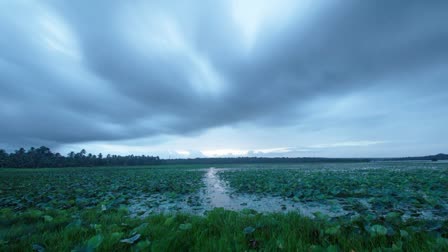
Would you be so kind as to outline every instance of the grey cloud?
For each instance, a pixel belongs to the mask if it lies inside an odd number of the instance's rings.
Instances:
[[[402,76],[418,76],[448,64],[448,36],[445,18],[448,5],[447,1],[374,1],[370,2],[350,0],[345,2],[325,1],[317,3],[314,13],[300,13],[281,29],[276,29],[275,25],[263,27],[252,49],[248,53],[242,48],[237,25],[231,19],[230,6],[224,1],[213,1],[213,5],[204,1],[163,1],[158,2],[62,1],[1,3],[0,21],[0,89],[1,142],[14,145],[44,143],[61,144],[101,140],[117,140],[169,134],[190,134],[218,126],[240,123],[251,123],[263,125],[300,123],[302,119],[312,116],[306,110],[307,104],[323,96],[336,97],[379,85],[378,91],[405,87],[406,92],[418,92],[423,87],[448,91],[443,82],[426,83],[399,81]],[[42,31],[38,23],[42,15],[53,15],[62,21],[73,35],[79,59],[61,59],[48,52],[42,41]],[[157,26],[172,25],[180,31],[187,50],[151,48],[158,35]],[[176,47],[176,34],[164,34],[174,41],[161,41],[168,47]],[[198,78],[199,88],[192,82],[192,78]],[[166,17],[168,24],[159,23]],[[209,82],[219,81],[216,87]],[[305,20],[299,15],[310,15]]]

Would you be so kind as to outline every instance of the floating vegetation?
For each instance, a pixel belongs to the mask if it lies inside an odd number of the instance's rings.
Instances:
[[[182,169],[168,168],[77,168],[66,169],[30,170],[7,170],[0,172],[0,206],[10,208],[16,211],[25,211],[31,208],[35,210],[52,209],[66,209],[79,210],[87,208],[98,208],[107,213],[108,210],[129,206],[131,201],[144,197],[158,195],[166,200],[173,200],[182,196],[196,193],[202,186],[203,171],[197,170],[186,172]],[[51,221],[51,216],[43,216],[46,220]]]
[[[349,164],[322,164],[289,166],[289,169],[268,168],[264,166],[258,168],[234,170],[230,169],[220,170],[218,174],[237,194],[245,194],[258,195],[262,197],[270,197],[274,196],[281,197],[287,202],[297,202],[299,206],[320,203],[326,206],[331,206],[336,209],[341,208],[348,214],[354,214],[368,216],[383,216],[392,219],[402,218],[446,219],[448,215],[448,164],[435,165],[426,163],[396,162],[385,162],[383,163]]]

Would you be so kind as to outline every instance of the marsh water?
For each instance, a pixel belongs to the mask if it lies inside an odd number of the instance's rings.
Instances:
[[[144,218],[152,213],[165,213],[180,212],[197,214],[202,215],[215,208],[223,208],[229,210],[237,210],[250,209],[259,212],[280,212],[297,211],[306,216],[314,218],[314,214],[318,212],[323,213],[329,216],[339,216],[348,214],[343,210],[341,206],[330,206],[316,202],[311,202],[306,204],[300,203],[278,196],[262,196],[251,194],[247,194],[235,193],[224,181],[220,179],[217,173],[228,170],[235,170],[235,168],[217,168],[211,167],[205,170],[205,174],[203,179],[204,187],[195,195],[190,195],[176,199],[172,199],[168,196],[163,194],[157,194],[149,196],[140,197],[132,201],[130,208],[131,216]]]
[[[295,200],[295,198],[266,193],[249,193],[239,192],[230,186],[228,181],[223,180],[220,174],[232,172],[244,175],[242,171],[256,173],[261,170],[248,167],[219,168],[212,167],[200,170],[203,172],[203,186],[197,193],[175,197],[164,194],[143,195],[132,200],[129,209],[133,217],[144,217],[152,213],[164,213],[181,212],[202,215],[215,208],[222,208],[230,210],[238,210],[249,209],[259,212],[285,212],[295,211],[312,218],[319,213],[330,217],[345,216],[354,216],[367,213],[378,214],[377,208],[378,202],[372,201],[372,197],[356,197],[348,199],[342,197],[338,197],[320,200]],[[417,163],[410,165],[390,165],[385,168],[383,164],[362,164],[350,165],[338,164],[326,166],[324,170],[314,169],[309,173],[320,172],[330,173],[335,172],[347,172],[347,179],[351,176],[365,176],[364,171],[369,171],[377,169],[386,169],[389,171],[400,172],[417,167],[432,170],[444,169],[448,172],[446,165],[440,163],[439,166],[427,162]],[[400,196],[397,201],[385,203],[392,205],[394,212],[397,208],[404,218],[416,217],[426,219],[446,219],[448,215],[448,205],[446,201],[439,198],[437,204],[426,205],[418,203],[415,208],[410,202],[400,202]],[[428,192],[418,188],[418,193],[425,199],[429,200]],[[355,174],[347,167],[356,166]],[[297,168],[285,166],[281,168],[287,170]],[[407,192],[389,192],[394,195]],[[385,209],[380,213],[385,215],[389,210]],[[385,201],[391,198],[379,199]],[[444,172],[439,176],[443,178]],[[363,209],[362,214],[358,209]],[[279,169],[268,167],[267,169]]]
[[[219,169],[211,167],[208,170],[204,178],[204,182],[206,186],[200,193],[201,197],[204,201],[207,209],[220,208],[235,210],[251,209],[260,212],[271,212],[294,211],[299,211],[301,214],[312,217],[314,212],[322,212],[328,215],[333,216],[347,214],[341,209],[333,209],[320,203],[304,204],[297,203],[279,196],[262,196],[250,194],[241,194],[235,193],[217,176],[217,172],[225,170],[227,168]]]

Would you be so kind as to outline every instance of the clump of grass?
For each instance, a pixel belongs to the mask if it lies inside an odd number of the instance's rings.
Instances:
[[[425,223],[396,221],[393,225],[380,219],[369,221],[362,218],[349,219],[307,218],[293,212],[285,214],[279,213],[263,214],[252,211],[235,212],[217,208],[202,216],[183,214],[152,215],[144,219],[130,218],[125,210],[109,210],[105,212],[92,209],[85,210],[78,216],[68,211],[42,211],[42,216],[52,216],[52,218],[29,218],[29,213],[19,213],[13,214],[7,209],[1,210],[0,251],[32,251],[33,245],[42,247],[50,251],[189,251],[247,251],[251,250],[274,251],[397,251],[446,251],[448,247],[448,222],[436,232],[419,231],[416,227]],[[5,218],[12,218],[13,225],[5,226]]]

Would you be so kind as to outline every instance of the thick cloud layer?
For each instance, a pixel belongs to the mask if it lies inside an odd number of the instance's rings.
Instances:
[[[380,94],[394,92],[399,96],[425,99],[436,94],[447,93],[448,35],[446,25],[447,1],[326,1],[247,1],[245,5],[238,1],[100,1],[3,1],[0,6],[0,141],[6,146],[41,144],[55,145],[94,141],[122,140],[165,135],[189,135],[217,127],[246,123],[262,127],[299,125],[331,110],[332,101],[350,94],[374,92],[398,111],[408,108],[385,98]],[[348,129],[358,125],[368,127],[370,119],[383,124],[394,123],[393,117],[376,115],[377,107],[373,99],[371,104],[354,113],[367,116],[337,120],[321,126],[322,120],[305,127],[340,127],[343,123]],[[442,99],[425,107],[409,106],[416,109],[415,113],[400,119],[405,121],[438,108],[448,108],[448,102]],[[323,99],[318,111],[308,109]],[[345,110],[331,118],[347,118]],[[431,123],[438,125],[448,121],[439,118]]]

